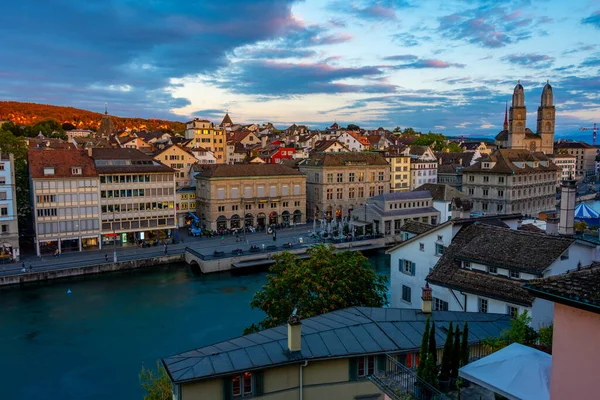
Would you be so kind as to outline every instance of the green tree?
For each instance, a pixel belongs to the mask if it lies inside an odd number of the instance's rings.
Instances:
[[[431,355],[434,362],[437,367],[437,347],[435,335],[435,322],[432,322],[431,328],[429,336],[428,350],[428,354]]]
[[[139,376],[140,384],[145,391],[144,400],[172,400],[172,389],[171,382],[165,369],[161,363],[157,360],[156,365],[156,371],[152,369],[142,366]]]
[[[469,353],[468,332],[468,322],[465,321],[465,323],[463,329],[461,345],[461,366],[467,365],[469,362]]]
[[[450,142],[444,149],[444,150],[448,150],[450,152],[459,152],[457,153],[463,152],[463,149],[458,144],[454,142]]]
[[[450,321],[446,339],[443,350],[441,365],[440,370],[440,381],[448,381],[450,377],[452,359],[453,345],[453,335],[454,331],[452,321]]]
[[[360,127],[358,125],[354,124],[350,124],[347,126],[347,130],[356,131],[360,130]]]
[[[334,254],[334,246],[317,245],[308,249],[309,259],[302,260],[289,252],[283,252],[273,256],[275,263],[270,268],[271,273],[267,277],[267,283],[260,291],[256,292],[250,304],[252,308],[259,308],[267,314],[264,320],[247,328],[244,333],[250,333],[259,330],[274,327],[286,322],[295,309],[301,319],[353,306],[381,307],[387,304],[387,277],[376,274],[366,257],[359,252],[345,251]]]
[[[31,215],[31,208],[29,184],[27,160],[27,154],[28,148],[24,137],[15,136],[11,131],[0,130],[0,151],[4,153],[13,153],[15,162],[15,177],[17,205],[17,210],[19,226],[20,230],[25,230],[29,223],[29,219]],[[7,125],[5,123],[3,127]]]
[[[446,141],[446,137],[443,135],[429,132],[429,133],[420,136],[415,138],[412,144],[416,146],[430,146],[436,151],[442,151],[446,145],[445,146]]]
[[[534,344],[537,338],[537,333],[529,326],[532,320],[531,316],[529,316],[528,311],[524,310],[521,314],[511,320],[511,328],[504,333],[503,339],[509,343],[517,343],[526,345],[530,345]]]
[[[439,383],[437,375],[437,370],[435,358],[429,353],[426,359],[423,373],[422,379],[429,384],[435,388],[439,388]]]
[[[450,377],[454,379],[458,379],[458,370],[460,366],[461,343],[460,340],[460,329],[457,323],[455,327],[454,338],[454,343],[452,348],[451,367]]]
[[[547,327],[543,327],[539,329],[539,334],[540,344],[547,346],[552,349],[553,337],[553,324],[552,324]]]
[[[421,132],[416,132],[413,128],[409,127],[407,127],[402,131],[402,135],[405,136],[413,136]]]
[[[427,359],[428,350],[428,346],[430,327],[430,316],[427,317],[426,323],[424,332],[422,338],[419,357],[419,363],[417,367],[417,376],[422,377],[426,359]]]

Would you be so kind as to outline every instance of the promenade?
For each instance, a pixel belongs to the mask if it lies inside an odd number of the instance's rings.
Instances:
[[[210,238],[189,236],[186,229],[181,229],[178,234],[183,243],[171,244],[167,246],[169,255],[182,254],[187,246],[203,254],[210,255],[216,250],[228,252],[235,249],[240,248],[245,251],[253,244],[259,246],[263,244],[280,246],[288,242],[298,243],[301,237],[304,243],[312,243],[308,236],[312,229],[312,225],[305,224],[290,228],[281,229],[276,232],[276,241],[273,241],[272,236],[262,232],[246,233],[246,242],[236,242],[236,235],[225,235],[222,242],[220,236]],[[113,263],[113,247],[109,245],[100,250],[94,250],[64,253],[59,257],[48,255],[40,257],[29,254],[24,254],[18,263],[0,264],[0,276],[22,274],[22,262],[28,269],[31,264],[35,272],[55,270],[66,268],[79,267],[106,263],[105,255],[108,255],[108,262]],[[164,246],[159,245],[147,248],[142,248],[135,246],[117,247],[117,258],[118,262],[156,257],[164,254]],[[244,239],[243,234],[238,237],[240,241]]]

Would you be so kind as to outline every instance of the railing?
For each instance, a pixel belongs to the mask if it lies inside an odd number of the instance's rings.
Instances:
[[[451,399],[417,376],[415,372],[404,366],[393,357],[388,354],[386,357],[386,366],[385,371],[378,371],[367,378],[372,382],[384,393],[392,399],[397,400],[406,400],[410,399],[421,400],[449,400]]]
[[[206,259],[204,258],[206,257],[197,251],[192,249],[193,248],[187,247],[186,247],[183,253],[188,252],[193,255],[197,257],[202,260]]]

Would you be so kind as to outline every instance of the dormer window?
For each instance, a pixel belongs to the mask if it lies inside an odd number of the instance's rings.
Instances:
[[[54,167],[44,167],[44,175],[47,176],[51,176],[55,174],[55,170]]]
[[[483,168],[486,169],[490,169],[490,163],[488,162],[484,162],[483,164]]]
[[[469,269],[470,271],[471,267],[471,263],[467,261],[462,261],[462,265],[461,265],[463,269]]]
[[[71,171],[72,175],[82,175],[82,167],[71,167]]]

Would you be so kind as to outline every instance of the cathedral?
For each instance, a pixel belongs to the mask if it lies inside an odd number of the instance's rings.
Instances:
[[[512,104],[509,111],[505,115],[504,128],[495,138],[497,144],[499,148],[503,148],[527,150],[534,152],[542,152],[546,154],[553,154],[555,122],[555,108],[553,104],[553,93],[551,85],[548,83],[544,86],[541,97],[541,104],[538,108],[536,134],[526,127],[526,110],[524,96],[524,89],[519,80],[515,87],[512,98]]]

